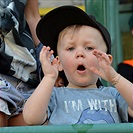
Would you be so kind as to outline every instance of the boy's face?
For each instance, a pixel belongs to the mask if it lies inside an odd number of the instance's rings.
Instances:
[[[98,76],[88,69],[93,66],[94,67],[99,68],[97,59],[92,53],[93,50],[96,49],[106,52],[107,50],[106,44],[105,43],[102,37],[100,32],[96,29],[89,26],[82,26],[76,30],[70,29],[63,33],[63,35],[59,38],[57,48],[58,53],[61,65],[64,70],[64,71],[69,82],[69,84],[68,86],[73,88],[74,87],[86,87],[86,88],[91,84],[93,87],[97,85],[96,84]]]

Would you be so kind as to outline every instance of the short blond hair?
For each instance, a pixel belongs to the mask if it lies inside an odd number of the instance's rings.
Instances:
[[[72,33],[72,37],[74,33],[80,29],[83,25],[71,25],[67,27],[60,32],[58,37],[57,48],[57,55],[58,53],[58,45],[60,41],[64,36],[67,32],[68,34],[68,31],[71,31]]]

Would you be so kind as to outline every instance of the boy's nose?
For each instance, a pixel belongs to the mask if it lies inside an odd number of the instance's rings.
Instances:
[[[76,58],[82,57],[83,59],[85,56],[84,52],[80,51],[79,50],[76,54]]]

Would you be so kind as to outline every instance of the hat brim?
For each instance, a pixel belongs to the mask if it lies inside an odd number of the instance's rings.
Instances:
[[[63,6],[56,8],[49,12],[41,19],[37,25],[36,32],[39,39],[45,46],[50,46],[53,51],[54,49],[54,55],[57,55],[56,47],[57,45],[58,36],[60,32],[68,26],[73,25],[87,25],[93,27],[97,29],[101,32],[102,35],[104,40],[105,40],[107,47],[108,51],[106,52],[109,53],[111,52],[111,43],[110,36],[106,28],[94,19],[94,17],[90,15],[87,15],[84,11],[77,7],[73,6],[66,5],[68,6]]]

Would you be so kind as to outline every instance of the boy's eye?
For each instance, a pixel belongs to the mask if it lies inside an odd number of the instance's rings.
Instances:
[[[74,50],[74,47],[69,47],[68,50],[70,51]]]
[[[84,49],[89,50],[93,50],[95,49],[91,47],[87,47]]]

